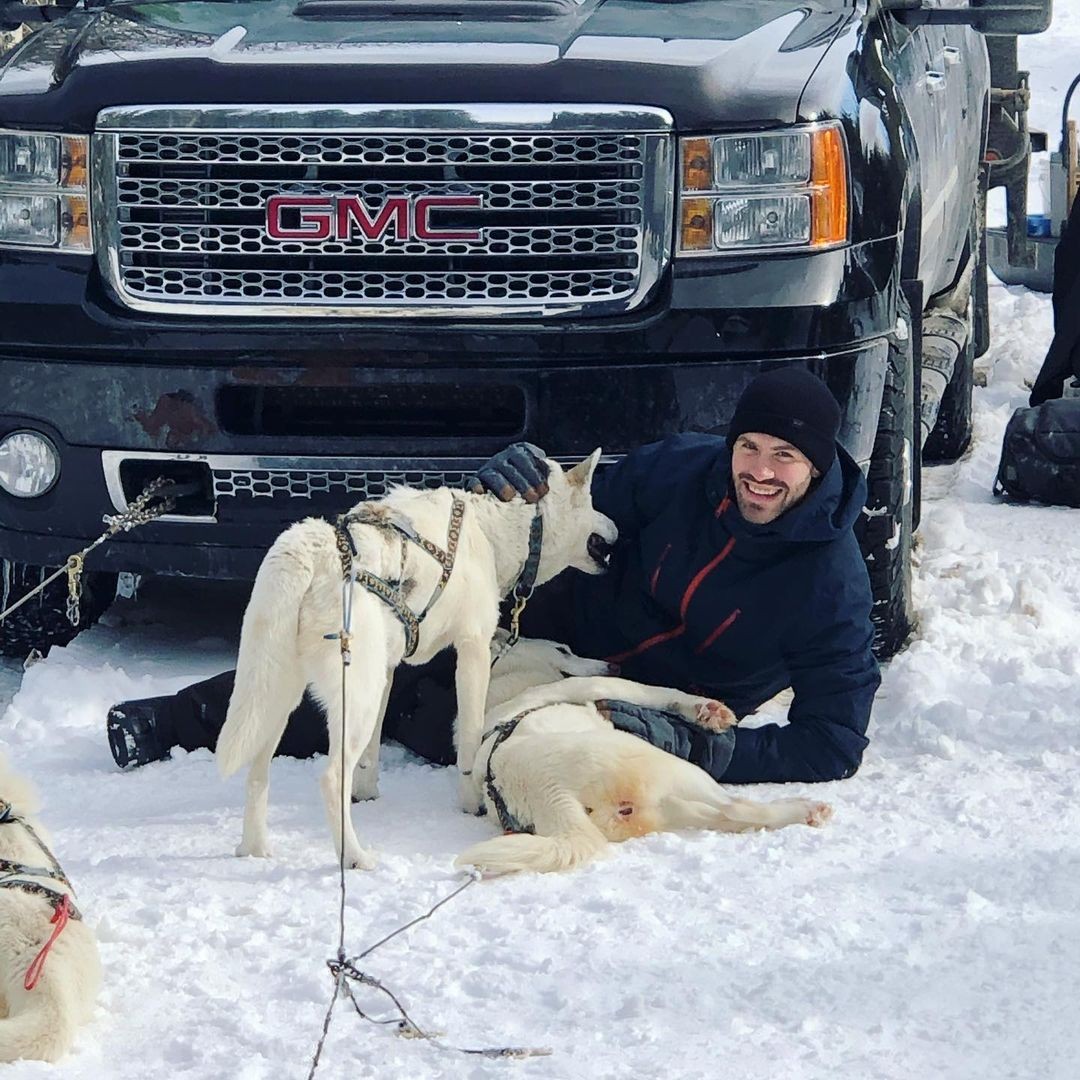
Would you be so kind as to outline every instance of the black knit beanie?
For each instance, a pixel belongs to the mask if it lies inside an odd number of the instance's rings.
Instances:
[[[758,376],[749,383],[738,402],[727,433],[728,446],[732,448],[738,436],[747,432],[757,432],[785,440],[805,454],[820,473],[827,472],[835,457],[835,446],[840,424],[840,407],[824,382],[806,369],[791,367],[769,371]]]

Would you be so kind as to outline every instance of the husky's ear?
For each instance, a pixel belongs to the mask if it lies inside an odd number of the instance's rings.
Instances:
[[[567,484],[583,487],[588,490],[596,467],[599,461],[602,450],[598,446],[589,457],[573,467],[566,475]]]

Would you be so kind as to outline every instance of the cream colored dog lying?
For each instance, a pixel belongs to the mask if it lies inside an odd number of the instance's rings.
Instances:
[[[11,772],[0,754],[0,998],[0,1063],[26,1058],[55,1062],[70,1050],[77,1026],[92,1017],[101,976],[96,940],[73,906],[71,887],[44,845],[49,842],[39,823],[31,817],[39,803],[30,783]],[[69,912],[66,922],[56,913],[62,905]],[[54,942],[42,958],[43,947],[55,935]]]
[[[611,699],[674,712],[692,722],[717,732],[736,723],[734,715],[719,701],[595,673],[532,686],[489,711],[473,774],[484,779],[488,813],[512,832],[470,847],[457,858],[457,865],[474,865],[491,874],[528,870],[543,872],[573,868],[596,856],[607,844],[652,832],[694,828],[733,832],[798,824],[822,825],[833,813],[826,803],[799,798],[760,802],[730,797],[705,771],[611,725],[596,703]],[[552,642],[522,641],[501,660],[492,673],[492,698],[501,679],[528,684],[530,671],[541,675],[567,669],[566,652]],[[577,660],[602,671],[607,664]]]

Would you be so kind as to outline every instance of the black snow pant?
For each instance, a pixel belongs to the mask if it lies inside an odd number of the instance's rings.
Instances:
[[[1073,201],[1066,226],[1055,250],[1053,286],[1054,337],[1030,395],[1029,405],[1036,406],[1047,400],[1062,397],[1066,381],[1075,376],[1080,377],[1080,196]]]
[[[400,664],[395,672],[383,726],[383,738],[396,741],[434,764],[451,765],[455,760],[451,727],[457,706],[454,686],[455,656],[448,648],[424,665]],[[187,750],[214,748],[225,719],[236,671],[229,671],[184,688],[167,701],[168,714],[175,732],[175,744]],[[522,621],[522,634],[564,642],[572,640],[572,577],[566,573],[539,589],[527,605]],[[276,754],[302,758],[328,752],[327,731],[321,707],[307,692],[291,715]]]

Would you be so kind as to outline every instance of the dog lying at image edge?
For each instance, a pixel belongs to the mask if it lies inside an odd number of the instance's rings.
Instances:
[[[343,565],[339,539],[331,523],[311,518],[289,527],[274,543],[260,566],[243,621],[234,689],[215,753],[221,771],[226,776],[250,762],[242,839],[237,854],[265,856],[269,850],[266,818],[270,761],[291,712],[308,686],[327,714],[330,754],[321,784],[336,851],[350,868],[372,868],[374,855],[359,844],[348,810],[349,782],[357,799],[374,795],[381,724],[394,671],[400,662],[423,664],[449,645],[456,650],[457,718],[453,727],[463,809],[476,814],[483,804],[479,778],[469,772],[480,746],[489,682],[491,642],[497,626],[500,601],[511,592],[527,561],[534,515],[542,515],[543,540],[534,582],[539,585],[571,566],[592,574],[603,572],[617,533],[614,523],[592,507],[590,488],[600,449],[568,472],[549,460],[548,494],[536,505],[448,489],[424,490],[397,487],[381,500],[363,503],[355,510],[365,521],[347,524],[354,566],[392,585],[414,614],[425,609],[414,654],[406,658],[406,633],[390,602],[355,584],[351,589],[351,663],[346,669],[347,725],[344,739],[342,716],[342,659],[337,634],[343,623]],[[440,562],[418,544],[406,541],[389,525],[396,520],[433,545],[454,538],[453,514],[461,514],[452,569],[447,579]]]
[[[730,797],[705,771],[626,732],[615,729],[601,711],[604,700],[617,700],[676,713],[687,721],[717,732],[736,723],[733,713],[716,700],[611,677],[608,663],[573,656],[562,644],[523,638],[498,660],[493,671],[484,738],[474,766],[474,775],[488,778],[485,794],[489,816],[514,831],[471,847],[457,858],[456,865],[473,865],[490,874],[527,870],[546,872],[577,867],[600,853],[609,844],[652,832],[694,828],[731,832],[776,828],[799,823],[818,827],[832,816],[827,803],[800,798],[760,802]],[[504,740],[493,736],[510,727]]]
[[[41,888],[69,898],[74,894],[66,880],[45,874],[51,859],[34,838],[35,834],[47,845],[47,835],[34,816],[39,803],[31,783],[13,772],[0,754],[0,860],[9,865],[0,867],[0,875],[9,885],[0,889],[0,1062],[28,1059],[56,1062],[71,1049],[77,1027],[91,1018],[102,977],[96,939],[86,923],[75,914],[61,928],[43,961],[39,957],[56,930],[55,906]],[[30,889],[14,884],[15,880],[30,884]]]

